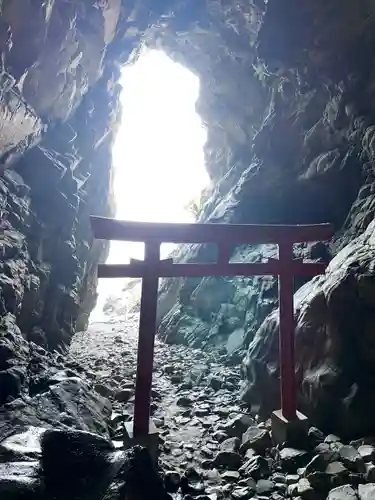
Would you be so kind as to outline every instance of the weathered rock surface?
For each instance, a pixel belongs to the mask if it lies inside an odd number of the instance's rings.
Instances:
[[[223,498],[245,499],[254,498],[277,500],[294,497],[309,500],[330,499],[354,500],[358,498],[371,499],[374,491],[374,484],[367,473],[374,467],[371,451],[375,438],[369,436],[350,442],[333,435],[327,436],[316,428],[310,429],[308,438],[300,449],[273,445],[269,422],[257,422],[238,402],[237,392],[223,386],[215,389],[207,382],[211,376],[224,380],[231,378],[237,389],[240,381],[238,367],[225,367],[226,356],[218,351],[204,352],[183,346],[168,346],[156,340],[152,403],[153,420],[159,428],[160,470],[166,489],[174,499],[190,500],[194,498],[216,500]],[[91,387],[106,386],[112,381],[112,396],[113,410],[109,427],[113,445],[117,450],[121,443],[124,422],[131,419],[134,408],[134,398],[122,403],[115,400],[115,391],[134,388],[134,372],[136,364],[137,316],[131,316],[127,322],[92,324],[88,332],[76,335],[69,356],[81,365],[86,376],[90,375]],[[106,440],[88,434],[87,444],[80,439],[81,447],[96,443],[107,453],[108,445]],[[62,439],[67,444],[76,434],[53,431],[50,435],[52,443]],[[29,458],[35,460],[35,432],[31,438]],[[253,447],[240,448],[241,442],[249,442],[251,438]],[[181,373],[180,384],[174,383],[172,378]],[[188,407],[177,403],[182,399],[190,401]],[[98,457],[98,468],[103,465],[103,454]],[[364,470],[362,467],[363,454],[368,461]]]
[[[89,214],[113,215],[111,195],[111,147],[120,111],[118,103],[120,66],[126,62],[146,31],[150,46],[161,48],[201,76],[201,95],[197,108],[209,132],[205,150],[207,168],[215,187],[204,205],[199,221],[242,223],[307,223],[332,222],[337,234],[329,249],[323,244],[299,245],[295,250],[297,256],[327,262],[336,254],[325,275],[306,284],[304,279],[295,279],[296,300],[299,404],[324,430],[335,429],[344,436],[374,430],[370,411],[374,392],[372,331],[373,321],[373,229],[375,181],[373,54],[375,45],[374,5],[366,0],[352,1],[274,0],[253,2],[199,1],[126,2],[118,0],[84,2],[15,0],[1,3],[0,36],[1,65],[0,212],[0,403],[12,420],[12,405],[26,404],[22,417],[27,425],[33,425],[39,399],[46,408],[54,391],[67,414],[79,421],[69,404],[79,392],[91,409],[94,421],[101,422],[91,391],[71,374],[57,381],[52,378],[66,368],[57,352],[64,353],[75,331],[85,328],[96,297],[96,264],[106,256],[106,243],[93,241],[89,223]],[[165,280],[160,291],[160,332],[165,340],[206,349],[221,348],[228,372],[244,358],[242,397],[261,414],[268,414],[278,401],[277,314],[277,283],[274,278],[220,278]],[[260,245],[233,249],[231,260],[256,262],[277,256],[275,247]],[[176,260],[207,262],[217,257],[212,246],[187,245],[175,252]],[[206,391],[231,391],[235,402],[238,378],[220,379],[214,369]],[[200,381],[210,372],[204,367],[194,368],[190,381],[184,381],[184,371],[175,367],[170,380],[173,387]],[[192,411],[197,420],[210,416],[209,401]],[[266,468],[264,462],[249,458],[255,476]],[[305,480],[296,487],[297,495],[311,496]],[[40,417],[55,426],[56,408]],[[126,399],[132,393],[117,393],[117,403]],[[223,439],[226,428],[216,430]],[[237,498],[248,494],[237,490]]]
[[[374,381],[374,362],[372,344],[373,294],[373,261],[375,254],[374,223],[371,223],[366,231],[341,250],[331,262],[325,276],[315,278],[300,289],[295,295],[296,327],[296,371],[299,383],[299,406],[321,425],[349,435],[372,431],[373,419],[369,409],[372,405],[372,385]],[[246,378],[242,388],[242,397],[266,413],[276,405],[279,397],[278,328],[278,309],[267,317],[253,339],[243,365],[243,371]]]
[[[224,67],[229,74],[237,74],[236,99],[243,104],[241,110],[234,106],[232,95],[234,81],[214,88],[202,78],[202,96],[199,109],[209,127],[206,149],[207,167],[216,185],[215,191],[204,206],[200,218],[200,222],[263,223],[333,223],[337,234],[329,250],[323,244],[303,245],[296,249],[296,255],[328,263],[331,255],[342,250],[324,278],[313,280],[296,294],[300,404],[319,424],[327,428],[338,426],[344,434],[370,428],[372,419],[366,408],[366,400],[374,391],[371,358],[371,283],[372,278],[370,237],[374,212],[374,186],[373,157],[374,112],[371,105],[373,64],[368,56],[374,48],[373,9],[364,2],[331,2],[327,9],[322,2],[286,0],[279,2],[257,2],[251,16],[243,5],[233,8],[229,5],[212,15],[220,26],[221,47],[214,46],[219,57],[214,61],[203,57],[201,47],[193,33],[186,33],[181,39],[168,36],[163,46],[171,44],[173,57],[194,67],[204,62],[220,82]],[[235,364],[246,355],[243,373],[246,380],[243,397],[266,414],[275,407],[278,396],[277,325],[277,284],[274,278],[218,278],[165,280],[160,291],[160,335],[167,341],[208,349],[222,345]],[[176,252],[175,259],[185,262],[213,262],[217,256],[212,246],[184,245]],[[276,249],[260,245],[233,249],[231,260],[255,262],[276,256]],[[246,31],[255,44],[262,63],[255,74],[243,74],[246,64],[259,64],[249,47],[241,59],[238,51]],[[357,280],[366,281],[367,299],[357,295]],[[368,229],[366,240],[357,240],[356,249],[349,243]],[[226,37],[229,17],[233,28],[231,36]],[[296,290],[304,284],[303,280],[295,279]],[[351,30],[343,29],[350,17]]]

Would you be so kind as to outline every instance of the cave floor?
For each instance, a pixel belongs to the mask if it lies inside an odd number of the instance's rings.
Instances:
[[[256,422],[238,402],[238,392],[240,381],[240,366],[227,366],[225,353],[218,351],[204,352],[179,345],[168,345],[156,340],[151,414],[160,434],[160,453],[159,464],[166,489],[175,499],[192,500],[218,500],[223,498],[246,500],[252,497],[261,500],[279,500],[296,497],[302,500],[339,499],[366,500],[375,498],[375,439],[364,438],[346,445],[335,435],[326,436],[316,428],[310,428],[308,440],[296,449],[287,446],[275,447],[271,441],[269,422]],[[77,334],[70,350],[70,359],[84,368],[85,374],[97,392],[112,402],[110,432],[113,443],[121,447],[122,443],[123,423],[131,419],[133,413],[138,324],[138,315],[129,315],[125,322],[111,319],[107,322],[91,324],[88,330]]]
[[[214,485],[222,482],[219,472],[209,466],[220,447],[220,442],[228,436],[228,421],[232,425],[244,418],[249,426],[249,417],[244,417],[245,410],[238,403],[238,391],[240,380],[239,366],[224,366],[225,354],[217,351],[207,353],[180,345],[168,345],[156,340],[155,348],[151,415],[160,433],[161,443],[159,460],[163,470],[182,474],[188,469],[202,470],[206,480],[205,492],[209,483],[215,490]],[[77,333],[71,346],[70,356],[84,367],[99,393],[111,400],[113,408],[112,417],[112,438],[120,442],[122,434],[122,422],[130,420],[133,413],[138,327],[138,314],[129,316],[125,322],[119,322],[93,323],[86,332]]]

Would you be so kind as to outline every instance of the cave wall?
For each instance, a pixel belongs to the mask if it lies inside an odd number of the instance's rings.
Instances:
[[[327,263],[336,255],[325,276],[307,283],[295,278],[297,334],[297,373],[300,407],[308,413],[318,425],[350,435],[374,431],[371,415],[373,388],[373,301],[372,238],[375,201],[374,154],[374,42],[375,4],[370,1],[283,1],[256,2],[253,7],[222,1],[220,10],[211,9],[205,24],[196,29],[195,35],[187,34],[180,47],[178,36],[167,40],[167,50],[201,75],[202,90],[198,108],[208,128],[206,151],[207,166],[216,187],[200,214],[200,222],[263,223],[295,224],[332,222],[336,237],[325,245],[315,243],[295,246],[296,256]],[[178,342],[207,349],[224,347],[235,364],[242,361],[243,385],[241,396],[253,409],[266,416],[279,404],[279,385],[277,283],[274,278],[227,278],[164,280],[160,293],[159,333],[168,342]],[[259,245],[232,249],[232,260],[254,262],[277,255],[274,247]],[[175,258],[187,262],[215,261],[215,248],[191,245],[179,247]],[[203,32],[215,24],[214,58],[198,57],[205,45]],[[200,60],[206,71],[200,72]]]
[[[24,391],[30,392],[32,384],[33,349],[37,347],[51,351],[65,351],[75,330],[86,328],[89,314],[95,304],[97,279],[95,270],[98,262],[105,260],[108,249],[107,243],[93,240],[89,222],[89,214],[114,216],[111,149],[121,111],[118,98],[120,69],[139,42],[139,37],[152,18],[152,12],[147,6],[123,5],[120,0],[111,0],[107,2],[8,0],[1,2],[0,34],[1,68],[0,112],[1,116],[0,155],[0,354],[0,405]]]
[[[197,109],[209,133],[205,151],[207,169],[215,186],[200,215],[201,222],[280,223],[302,223],[333,222],[337,234],[329,249],[319,244],[296,246],[296,254],[327,263],[333,253],[342,267],[349,243],[357,254],[367,232],[374,215],[374,178],[375,134],[373,62],[375,12],[372,1],[275,0],[237,3],[230,0],[138,1],[1,0],[0,35],[1,65],[0,204],[1,218],[0,309],[2,402],[26,387],[31,345],[38,344],[52,350],[64,350],[75,330],[84,328],[96,299],[95,265],[106,257],[107,245],[93,240],[89,225],[89,214],[112,215],[114,210],[112,195],[111,148],[121,110],[118,103],[120,66],[133,58],[141,41],[170,55],[200,76],[201,90]],[[164,280],[160,295],[160,333],[166,340],[206,348],[223,346],[236,363],[245,357],[243,398],[266,410],[277,391],[277,349],[268,349],[276,337],[277,282],[271,278]],[[307,367],[324,375],[328,363],[319,364],[315,349],[299,350],[301,397],[307,409],[322,395],[320,374],[310,383]],[[325,278],[309,283],[296,279],[296,289],[303,285],[304,308],[313,308],[314,289],[327,299],[327,282],[341,283],[348,274],[355,284],[363,273],[372,275],[358,255],[356,271],[339,275],[333,263]],[[314,337],[318,328],[326,328],[329,345],[345,337],[345,352],[349,352],[354,329],[359,337],[371,327],[354,324],[332,336],[327,323],[300,330]],[[332,391],[340,401],[352,394],[352,384],[342,386],[342,380],[355,377],[344,356],[335,356],[333,365],[344,376],[334,378]],[[215,259],[215,250],[209,246],[180,246],[175,255],[177,260],[206,262]],[[272,245],[234,248],[232,259],[256,261],[276,255]],[[345,293],[332,313],[338,319],[347,299]],[[359,392],[372,384],[358,379]],[[258,395],[267,392],[271,396],[266,402]]]
[[[371,56],[374,22],[371,2],[331,2],[329,8],[322,3],[288,1],[255,6],[235,6],[230,2],[220,2],[220,8],[210,10],[195,32],[179,36],[177,32],[168,35],[161,44],[171,55],[201,74],[201,93],[197,108],[208,128],[208,140],[205,148],[207,167],[216,188],[204,206],[200,218],[200,222],[263,223],[300,224],[330,222],[335,226],[336,236],[331,251],[335,252],[364,231],[373,217],[373,194],[372,143],[374,118]],[[180,282],[177,290],[171,279],[162,284],[160,307],[160,334],[169,341],[179,341],[195,346],[224,344],[228,341],[231,350],[235,338],[244,350],[265,317],[277,303],[277,284],[275,280],[255,277],[196,280],[187,279]],[[215,248],[186,246],[179,249],[178,259],[202,262],[215,259]],[[232,259],[254,261],[275,255],[275,249],[263,246],[233,249]],[[329,253],[322,245],[302,245],[295,252],[315,260],[327,261]],[[170,309],[170,296],[174,294],[179,298]],[[349,18],[354,20],[350,30],[345,28]],[[216,299],[210,290],[218,290]],[[304,283],[299,278],[296,288]],[[207,301],[205,290],[212,298]]]

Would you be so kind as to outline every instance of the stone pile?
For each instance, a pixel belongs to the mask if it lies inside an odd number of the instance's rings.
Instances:
[[[254,497],[263,500],[281,500],[285,498],[295,498],[299,500],[316,500],[328,498],[332,500],[370,500],[375,497],[375,438],[367,437],[346,443],[334,434],[326,435],[312,426],[305,442],[277,446],[273,443],[269,421],[260,422],[238,403],[239,367],[228,363],[225,353],[219,350],[205,353],[182,346],[169,346],[156,342],[151,414],[160,432],[160,465],[166,489],[173,498],[208,500],[227,498],[242,500]],[[111,437],[116,447],[120,447],[124,421],[130,420],[133,414],[136,352],[137,317],[133,316],[127,324],[93,324],[87,333],[77,335],[70,354],[77,362],[86,367],[96,391],[112,400],[113,410],[109,426]]]
[[[170,346],[156,341],[151,410],[153,420],[159,430],[159,480],[151,466],[148,454],[139,450],[124,452],[122,444],[124,422],[131,420],[134,409],[135,374],[137,347],[137,316],[133,315],[125,322],[92,324],[87,332],[76,335],[66,362],[60,355],[50,355],[51,360],[38,368],[36,356],[30,393],[8,398],[0,413],[0,495],[2,500],[40,499],[47,500],[119,499],[131,491],[141,499],[155,498],[162,500],[219,500],[225,498],[236,500],[281,500],[285,499],[308,500],[375,500],[375,437],[367,436],[351,442],[333,434],[325,434],[312,426],[305,440],[278,446],[274,444],[269,420],[261,421],[238,402],[238,392],[240,381],[239,366],[229,361],[222,348],[207,353],[180,345]],[[41,356],[40,360],[48,360],[48,356]]]

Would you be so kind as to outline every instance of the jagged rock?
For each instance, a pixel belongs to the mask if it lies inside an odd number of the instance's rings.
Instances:
[[[337,476],[335,475],[347,475],[348,473],[348,469],[340,462],[332,462],[327,465],[327,466],[325,470],[326,474]]]
[[[250,448],[254,449],[258,453],[263,453],[266,448],[270,447],[271,443],[270,435],[269,435],[268,431],[259,428],[254,426],[252,426],[245,431],[242,437],[241,451],[244,452]]]
[[[306,478],[310,484],[312,488],[318,492],[327,493],[332,486],[331,477],[328,473],[317,471],[309,474],[308,474]]]
[[[256,487],[256,491],[258,495],[266,494],[271,492],[275,487],[275,483],[273,481],[265,479],[261,479],[257,481]]]
[[[13,405],[6,406],[0,415],[0,425],[6,428],[21,424],[27,426],[42,426],[62,428],[65,422],[70,426],[80,430],[96,432],[108,436],[108,429],[106,421],[110,414],[111,408],[109,401],[89,390],[81,379],[67,379],[63,381],[50,386],[46,392],[37,395],[22,402],[15,400]]]
[[[133,393],[133,391],[129,389],[123,389],[115,393],[115,399],[119,402],[126,402],[132,397]]]
[[[359,484],[358,489],[359,498],[362,500],[373,500],[375,497],[375,483],[371,483],[367,484]]]
[[[40,466],[39,461],[29,461],[25,462],[0,463],[0,491],[2,499],[7,500],[16,500],[24,498],[28,498],[31,500],[40,498],[43,493],[40,475]]]
[[[191,399],[187,396],[181,396],[176,402],[177,405],[184,407],[188,407],[192,405],[193,403]]]
[[[165,474],[164,478],[166,490],[169,492],[175,493],[178,489],[180,484],[181,479],[179,474],[173,471],[167,471]]]
[[[281,465],[285,470],[289,472],[293,472],[297,470],[297,469],[305,464],[306,459],[308,455],[306,451],[302,450],[298,450],[293,448],[284,448],[280,451],[279,456]]]
[[[345,485],[332,489],[329,493],[327,499],[330,500],[355,500],[358,498],[353,488],[349,485]]]
[[[241,444],[240,438],[234,437],[233,438],[229,438],[220,443],[220,449],[221,451],[238,452]]]
[[[270,470],[269,463],[267,460],[260,456],[254,456],[248,460],[240,467],[239,471],[244,474],[250,476],[254,479],[258,480],[270,474]]]
[[[239,480],[240,475],[238,471],[225,471],[221,476],[224,481],[231,482],[235,482]]]
[[[340,363],[334,354],[327,361],[326,354],[315,352],[313,348],[308,350],[309,354],[314,356],[314,365],[299,358],[310,335],[314,336],[314,346],[318,351],[328,342],[327,338],[318,341],[319,332],[337,332],[335,347],[343,352],[348,349],[352,357],[350,332],[352,327],[350,322],[357,312],[364,310],[371,301],[369,281],[371,256],[374,250],[373,231],[375,224],[371,223],[367,231],[352,242],[332,260],[325,275],[314,279],[300,289],[295,295],[295,305],[297,313],[296,346],[297,363],[300,367],[302,384],[300,393],[301,403],[314,420],[323,425],[327,426],[327,419],[344,433],[365,432],[373,427],[366,409],[369,403],[362,399],[366,393],[365,386],[347,384],[344,389],[343,375],[338,368]],[[244,370],[250,380],[242,394],[245,399],[262,397],[265,408],[278,403],[273,398],[278,392],[278,381],[267,367],[278,365],[277,343],[278,327],[278,312],[274,311],[265,321],[250,346],[244,366]],[[361,366],[361,370],[370,370],[364,333],[353,366]],[[256,369],[257,352],[263,358],[262,365],[267,368],[257,374]],[[269,384],[269,390],[262,393],[258,392],[258,381],[262,384]],[[340,387],[340,394],[346,395],[337,399],[334,387]],[[345,316],[350,310],[350,318]],[[322,376],[326,382],[321,384]]]
[[[368,482],[374,482],[375,480],[375,465],[371,463],[367,463],[365,464],[366,470],[365,477]]]
[[[118,1],[98,2],[52,2],[17,0],[2,3],[0,28],[2,121],[0,171],[0,376],[1,432],[6,433],[16,423],[38,426],[69,426],[108,435],[109,403],[95,394],[82,378],[67,373],[55,350],[64,355],[76,329],[85,326],[96,299],[96,265],[107,256],[108,244],[93,240],[88,218],[93,212],[106,216],[114,214],[111,198],[111,149],[115,123],[119,117],[119,69],[143,37],[200,75],[200,99],[196,106],[208,130],[204,156],[214,187],[200,214],[200,222],[279,224],[333,223],[337,235],[330,250],[321,244],[296,246],[297,255],[328,263],[331,251],[336,254],[325,275],[308,281],[296,277],[296,366],[299,384],[298,405],[325,430],[341,433],[344,438],[373,431],[374,423],[369,407],[373,406],[374,364],[372,343],[374,294],[374,157],[373,68],[374,18],[369,7],[361,2],[334,1],[328,10],[322,2],[287,0],[249,3],[181,2],[138,3],[127,8]],[[279,405],[277,279],[256,277],[191,278],[163,281],[160,296],[160,332],[168,341],[211,350],[221,346],[228,355],[228,366],[244,358],[242,396],[262,417]],[[231,260],[253,263],[276,257],[276,248],[260,244],[233,248]],[[238,387],[197,362],[190,375],[197,386],[211,375],[211,394]],[[207,245],[185,245],[176,250],[176,261],[206,263],[217,257]],[[339,443],[320,453],[336,458],[340,453],[351,468],[364,470],[359,460]],[[241,437],[254,422],[249,418],[229,422],[219,430],[230,437]],[[206,417],[206,427],[215,423],[212,407],[221,403],[216,401],[186,417],[192,425]],[[170,379],[173,384],[183,384],[185,374],[174,363]],[[280,462],[297,464],[299,457],[283,449]],[[250,458],[246,468],[260,475],[261,459]],[[36,344],[47,349],[37,352]]]
[[[356,449],[351,446],[342,446],[339,450],[339,454],[343,462],[346,466],[352,470],[360,472],[364,472],[365,468],[363,459]]]
[[[253,425],[254,421],[251,416],[245,415],[240,415],[235,417],[229,421],[224,425],[224,429],[230,437],[236,437],[241,438],[244,432],[252,425]]]
[[[369,445],[362,445],[358,447],[358,452],[363,460],[366,462],[368,462],[372,461],[375,457],[375,449],[373,446]]]
[[[107,398],[111,396],[113,391],[108,387],[102,384],[96,384],[95,387],[96,392],[97,392],[102,396]]]
[[[231,470],[236,470],[240,467],[242,459],[238,453],[231,451],[220,451],[216,456],[212,464],[217,467],[223,467],[227,468]]]
[[[242,488],[236,488],[231,492],[231,496],[236,500],[247,500],[253,496],[253,492],[251,489],[244,487]]]
[[[304,500],[308,500],[316,498],[316,493],[314,489],[311,485],[308,479],[303,478],[298,481],[297,486],[297,495],[303,499]]]

